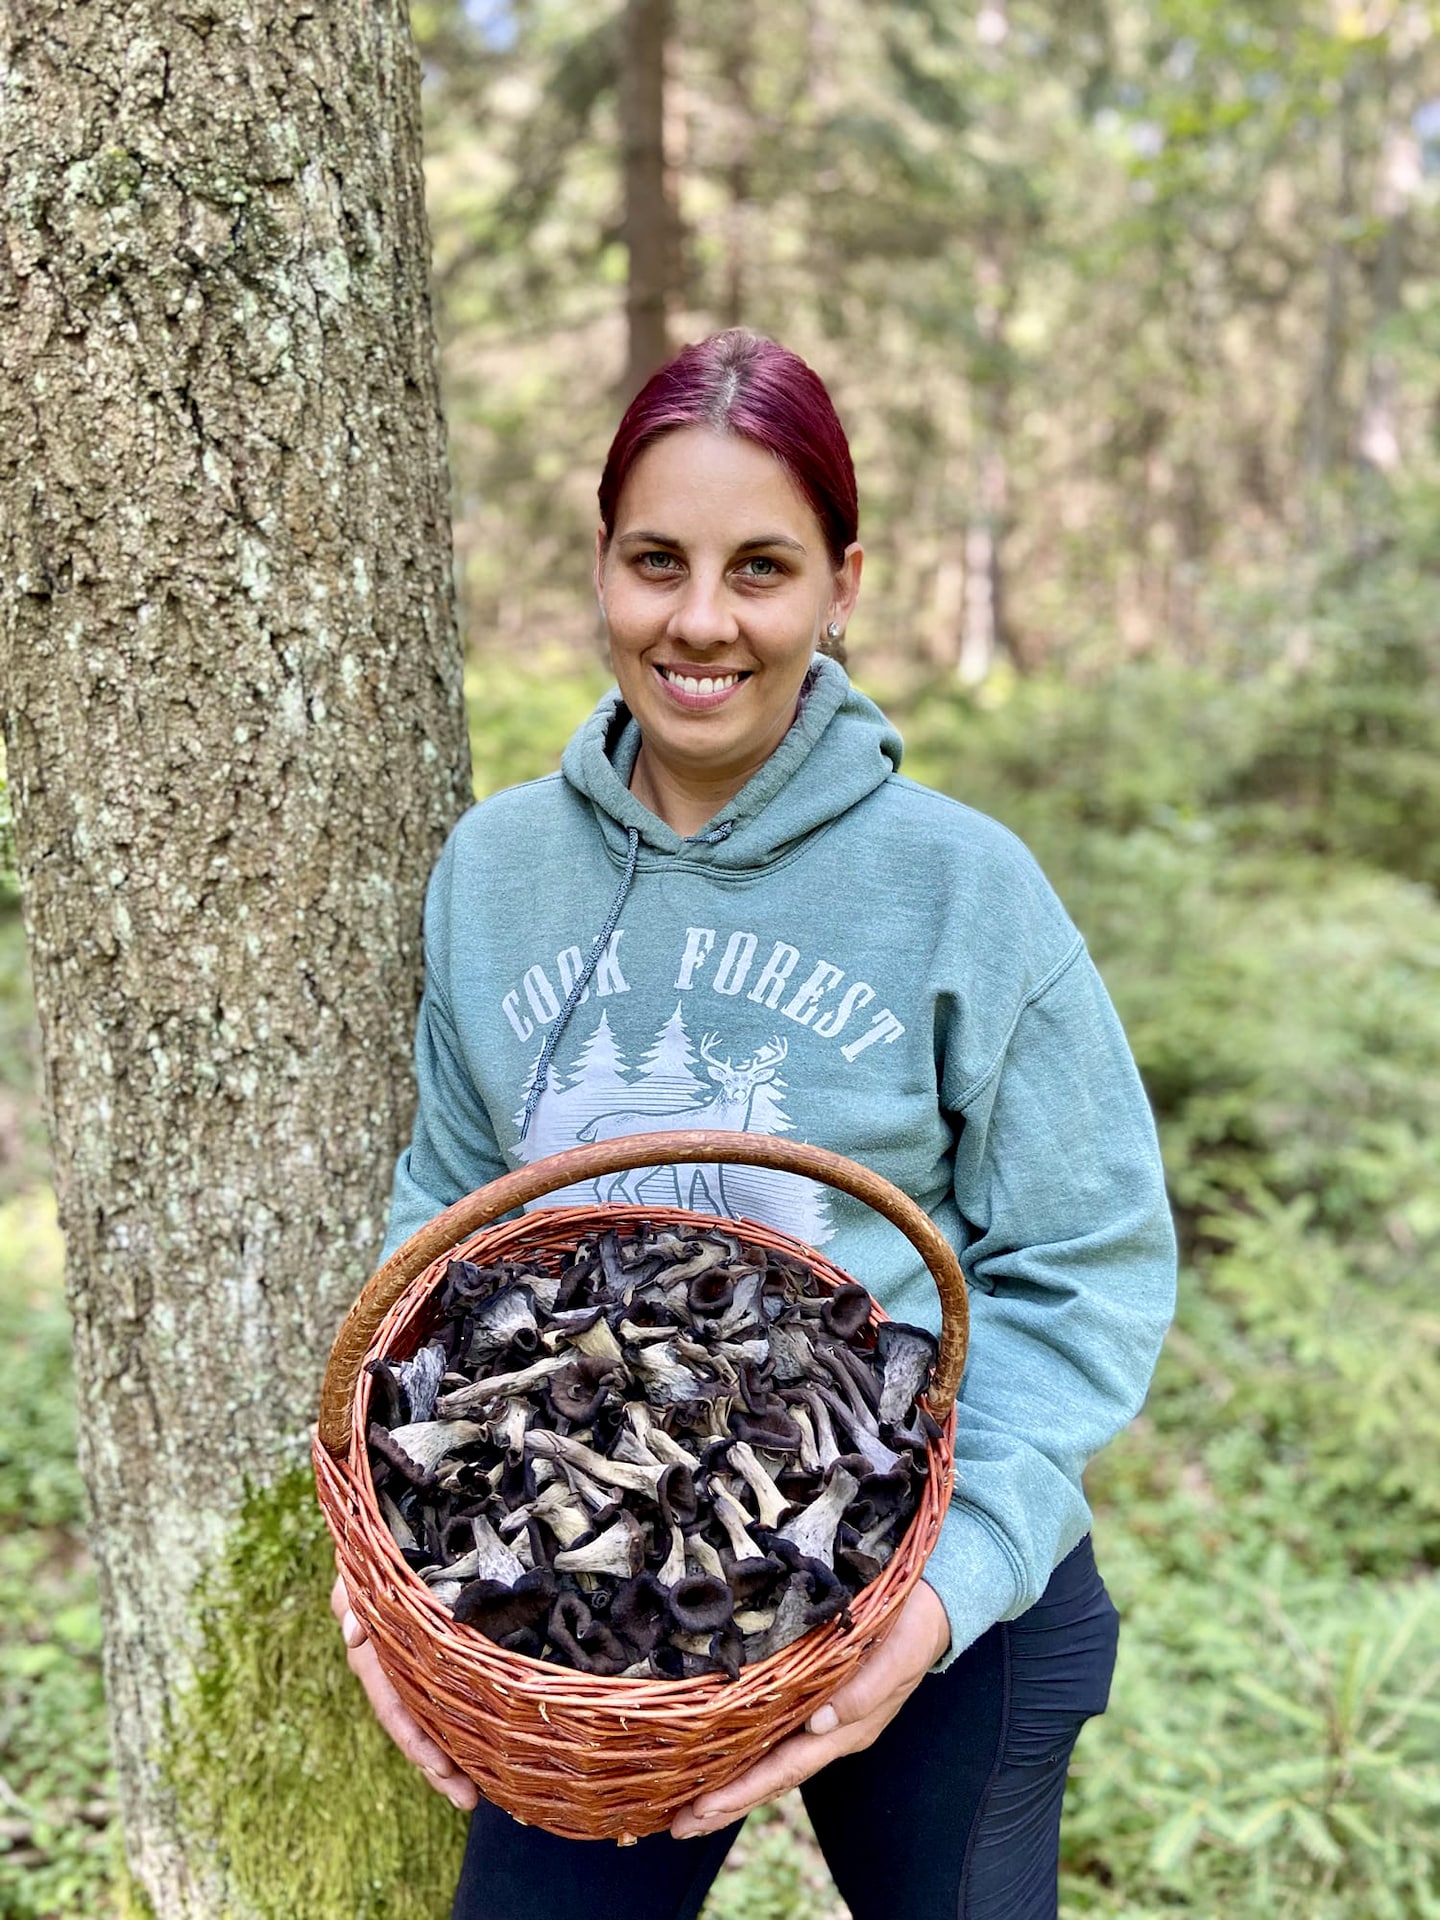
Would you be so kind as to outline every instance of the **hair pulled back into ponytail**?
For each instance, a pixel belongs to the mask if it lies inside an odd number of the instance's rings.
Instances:
[[[747,438],[773,455],[786,469],[819,521],[833,565],[838,566],[858,531],[858,500],[850,448],[825,386],[805,361],[778,343],[744,329],[730,329],[687,347],[649,379],[626,411],[610,447],[598,491],[602,524],[607,538],[613,530],[618,500],[634,462],[648,446],[672,431],[698,425]]]

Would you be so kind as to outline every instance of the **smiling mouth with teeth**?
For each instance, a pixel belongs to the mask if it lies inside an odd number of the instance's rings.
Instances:
[[[689,696],[702,698],[726,692],[749,675],[739,672],[717,675],[700,676],[682,673],[675,669],[661,666],[656,669],[668,685]]]

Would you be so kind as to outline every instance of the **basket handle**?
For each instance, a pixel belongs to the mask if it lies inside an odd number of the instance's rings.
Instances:
[[[369,1279],[336,1334],[322,1386],[318,1432],[321,1443],[337,1460],[348,1448],[354,1394],[366,1353],[382,1320],[418,1274],[452,1247],[500,1217],[559,1188],[612,1173],[665,1164],[721,1163],[759,1166],[814,1178],[860,1199],[900,1229],[915,1247],[935,1281],[942,1307],[942,1333],[928,1404],[941,1420],[951,1409],[963,1369],[970,1328],[966,1287],[956,1254],[936,1224],[915,1202],[879,1174],[833,1151],[781,1137],[720,1130],[674,1130],[619,1137],[562,1151],[504,1175],[453,1204],[413,1234]]]

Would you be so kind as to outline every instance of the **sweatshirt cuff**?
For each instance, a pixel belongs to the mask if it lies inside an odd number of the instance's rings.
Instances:
[[[1012,1614],[1020,1605],[1023,1587],[1013,1556],[997,1534],[975,1509],[952,1505],[945,1517],[938,1540],[927,1561],[923,1577],[940,1598],[950,1623],[950,1645],[931,1671],[943,1672],[960,1654],[997,1621]]]

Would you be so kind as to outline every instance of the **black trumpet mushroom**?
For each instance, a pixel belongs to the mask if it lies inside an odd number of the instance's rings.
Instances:
[[[658,1643],[666,1623],[668,1600],[666,1589],[654,1575],[642,1572],[622,1584],[615,1591],[609,1611],[609,1622],[614,1631],[624,1639],[637,1656],[648,1655]]]
[[[842,1340],[849,1340],[869,1323],[871,1298],[864,1288],[852,1283],[838,1288],[825,1299],[820,1314],[821,1323],[827,1332]]]
[[[549,1638],[551,1645],[568,1655],[567,1663],[579,1671],[601,1676],[617,1676],[633,1663],[631,1655],[619,1637],[609,1626],[595,1620],[587,1603],[578,1593],[560,1592],[550,1612]]]
[[[548,1615],[557,1594],[555,1575],[547,1568],[537,1568],[523,1573],[512,1587],[492,1579],[479,1578],[463,1586],[452,1607],[453,1617],[462,1624],[470,1625],[490,1639],[499,1642],[527,1630],[533,1631]]]
[[[700,1633],[718,1630],[731,1620],[733,1609],[733,1599],[730,1588],[723,1579],[707,1576],[686,1576],[669,1591],[668,1605],[671,1616],[678,1628],[685,1633]]]

